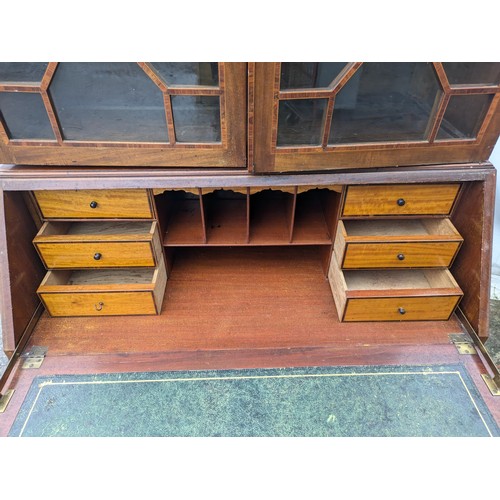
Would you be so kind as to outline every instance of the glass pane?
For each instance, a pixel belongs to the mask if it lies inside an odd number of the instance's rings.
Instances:
[[[307,88],[321,88],[328,87],[333,80],[338,76],[347,63],[343,62],[287,62],[281,64],[281,74],[280,87],[283,91],[284,89]]]
[[[55,140],[55,138],[41,95],[37,93],[13,92],[0,92],[0,113],[8,130],[6,131],[11,139],[48,139]]]
[[[152,65],[167,85],[214,86],[218,86],[218,63],[202,62],[153,62]]]
[[[179,142],[193,142],[197,143],[206,142],[221,142],[220,111],[220,101],[219,96],[190,96],[172,95],[171,99],[176,139]]]
[[[282,100],[279,104],[278,127],[277,146],[306,145],[321,145],[322,139],[324,116],[328,100],[326,99],[299,99],[295,100]]]
[[[70,140],[118,141],[137,142],[147,141],[158,142],[168,142],[168,137],[162,92],[136,63],[62,63],[58,66],[49,89],[62,130],[64,138]]]
[[[428,124],[435,102],[442,91],[431,63],[364,63],[337,95],[335,102],[329,144],[396,141],[415,141],[425,139]]]
[[[10,83],[17,82],[22,82],[39,83],[42,79],[48,64],[47,62],[0,62],[0,82],[6,82]]]
[[[451,62],[447,63],[442,63],[450,84],[471,84],[496,85],[500,83],[500,63],[470,62]]]
[[[464,139],[476,137],[479,130],[491,103],[493,95],[484,94],[478,95],[459,95],[451,97],[445,112],[442,123],[437,135],[437,139]]]

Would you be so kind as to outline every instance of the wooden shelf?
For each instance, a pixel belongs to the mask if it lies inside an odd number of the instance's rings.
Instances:
[[[164,245],[170,246],[204,245],[206,241],[202,218],[202,214],[200,206],[200,201],[197,199],[184,199],[178,201],[169,218],[164,237]]]
[[[319,245],[327,245],[331,244],[332,238],[331,232],[327,223],[327,216],[325,212],[325,197],[330,193],[326,190],[314,190],[303,193],[297,195],[293,227],[292,244]],[[334,218],[334,213],[330,215]]]
[[[332,245],[332,227],[336,217],[335,212],[340,194],[328,189],[315,189],[297,194],[297,187],[287,187],[282,190],[278,189],[267,189],[251,194],[250,190],[244,188],[237,191],[217,189],[207,192],[200,189],[198,195],[181,191],[163,193],[161,201],[157,202],[159,215],[164,233],[163,245],[167,247],[206,246],[273,246],[296,245]]]
[[[269,190],[251,195],[250,200],[250,242],[254,245],[288,245],[290,242],[291,218],[291,214],[293,199],[293,195],[279,191],[269,191]]]
[[[225,246],[248,245],[248,199],[246,195],[230,191],[229,193],[224,193],[214,192],[203,197],[203,204],[205,212],[205,218],[207,238],[207,245],[218,245]]]

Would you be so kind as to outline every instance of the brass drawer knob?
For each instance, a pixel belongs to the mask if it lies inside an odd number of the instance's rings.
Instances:
[[[397,200],[397,205],[401,207],[405,205],[406,203],[406,201],[402,198],[401,198]]]
[[[403,307],[399,307],[398,310],[398,312],[402,315],[403,315],[407,312],[406,311]]]
[[[405,255],[401,253],[397,255],[398,260],[403,261],[405,259]]]
[[[95,201],[91,201],[90,203],[90,207],[93,209],[95,209],[98,205],[99,204]]]
[[[94,259],[96,260],[100,260],[102,256],[102,254],[98,252],[94,254]]]
[[[95,308],[97,311],[101,311],[104,305],[104,303],[102,302],[98,302],[100,303],[95,304]]]

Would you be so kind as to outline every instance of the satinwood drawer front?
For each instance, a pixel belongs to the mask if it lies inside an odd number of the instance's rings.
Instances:
[[[362,271],[341,271],[336,259],[331,259],[329,274],[329,280],[340,321],[405,321],[428,320],[448,320],[458,303],[463,293],[451,274],[447,269],[416,270]]]
[[[156,314],[156,311],[152,293],[144,291],[136,292],[103,292],[53,293],[42,293],[40,296],[46,307],[50,315],[54,317],[65,316],[102,316],[125,315],[151,315]]]
[[[348,186],[342,214],[343,217],[382,216],[421,215],[449,215],[461,185],[457,184],[425,184],[415,185],[407,184],[385,185],[364,185]]]
[[[162,257],[157,221],[132,222],[106,221],[93,222],[55,222],[49,221],[44,223],[33,242],[39,253],[46,268],[51,269],[133,267],[155,267]]]
[[[49,271],[39,287],[37,293],[51,316],[101,316],[124,315],[145,315],[158,314],[160,311],[167,279],[164,262],[160,261],[159,266],[154,269],[130,269],[67,271]]]
[[[342,269],[403,268],[412,268],[449,267],[462,244],[463,240],[448,218],[436,219],[343,220],[339,221],[334,247],[335,256]]]
[[[153,215],[149,193],[144,189],[118,189],[114,190],[68,190],[46,191],[33,191],[43,219],[73,219],[77,218],[102,219],[124,218],[129,219],[152,219]]]

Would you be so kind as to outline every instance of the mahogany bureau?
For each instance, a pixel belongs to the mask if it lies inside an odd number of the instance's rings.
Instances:
[[[178,353],[188,367],[197,366],[194,352],[218,353],[225,362],[207,361],[209,366],[231,366],[251,355],[253,365],[291,365],[325,361],[326,353],[344,350],[354,356],[380,349],[430,350],[449,341],[448,336],[468,332],[485,341],[488,336],[488,311],[496,170],[487,160],[500,132],[500,63],[323,63],[0,63],[0,239],[1,309],[4,349],[10,356],[21,345],[45,345],[55,354],[101,355]]]

